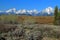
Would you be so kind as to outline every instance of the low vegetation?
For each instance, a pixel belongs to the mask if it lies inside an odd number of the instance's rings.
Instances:
[[[48,25],[47,24],[28,24],[26,25],[25,23],[24,25],[21,24],[20,25],[12,25],[12,24],[6,25],[6,24],[4,26],[6,26],[6,28],[4,27],[2,29],[0,29],[0,37],[3,37],[6,38],[6,40],[60,40],[60,26]],[[1,26],[0,28],[1,28],[2,26],[0,25]],[[22,27],[22,26],[24,26]],[[1,31],[2,30],[2,31]],[[45,39],[46,38],[46,39]]]

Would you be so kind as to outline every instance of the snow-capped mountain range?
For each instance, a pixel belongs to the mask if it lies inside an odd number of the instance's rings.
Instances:
[[[14,8],[4,11],[0,11],[0,15],[5,14],[12,14],[21,15],[34,16],[49,16],[47,15],[53,16],[54,15],[54,11],[52,7],[49,7],[43,10],[39,11],[35,10],[37,9],[31,10],[27,10],[25,9],[21,10],[17,10]]]

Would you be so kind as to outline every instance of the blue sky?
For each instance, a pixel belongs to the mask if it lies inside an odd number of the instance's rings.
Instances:
[[[53,8],[57,5],[59,8],[60,6],[60,0],[0,0],[0,10],[6,10],[12,8],[16,8],[17,10],[20,9],[25,9],[30,10],[35,9],[40,10],[44,9],[48,7],[52,7]]]

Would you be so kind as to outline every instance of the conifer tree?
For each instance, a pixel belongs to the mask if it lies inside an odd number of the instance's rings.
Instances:
[[[57,22],[58,12],[58,6],[56,6],[54,12],[54,23],[56,26]]]

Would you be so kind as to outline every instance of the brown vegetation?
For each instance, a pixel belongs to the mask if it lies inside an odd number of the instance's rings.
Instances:
[[[17,20],[20,22],[23,22],[26,18],[26,20],[30,18],[30,19],[34,19],[35,23],[42,24],[53,24],[54,21],[54,17],[52,16],[19,16]]]

